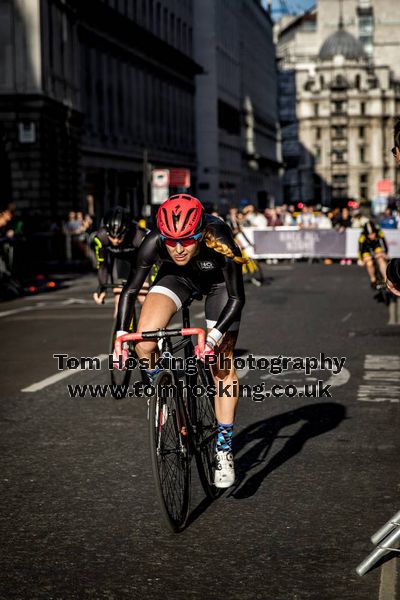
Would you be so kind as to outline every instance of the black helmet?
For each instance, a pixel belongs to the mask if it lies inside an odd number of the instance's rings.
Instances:
[[[376,234],[378,230],[376,224],[371,220],[370,220],[364,225],[363,229],[363,233],[367,236],[372,234]]]
[[[119,238],[123,238],[132,225],[132,222],[128,211],[124,208],[119,206],[115,206],[107,212],[103,218],[103,226],[107,233],[110,237]]]

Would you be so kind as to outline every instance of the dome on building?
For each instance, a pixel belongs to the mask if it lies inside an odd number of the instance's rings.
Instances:
[[[360,41],[351,34],[343,29],[344,28],[340,27],[335,33],[328,37],[322,45],[319,52],[319,59],[323,61],[332,60],[337,55],[342,55],[347,59],[354,60],[367,59],[367,55]]]

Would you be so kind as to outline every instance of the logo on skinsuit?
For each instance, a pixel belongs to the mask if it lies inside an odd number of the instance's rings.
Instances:
[[[198,264],[199,269],[204,270],[211,270],[215,268],[215,264],[209,261],[197,261],[197,266]]]

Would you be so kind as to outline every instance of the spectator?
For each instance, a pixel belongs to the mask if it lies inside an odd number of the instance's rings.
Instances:
[[[380,220],[380,225],[382,229],[397,229],[398,227],[398,222],[397,218],[393,215],[391,209],[387,208],[382,216]]]
[[[266,220],[267,226],[272,227],[282,226],[282,221],[276,209],[272,209],[269,208],[265,209],[264,214]]]
[[[316,227],[316,219],[313,213],[313,206],[303,206],[302,211],[297,217],[296,222],[299,227],[305,229],[312,229]]]
[[[352,225],[352,221],[350,213],[348,208],[344,207],[341,212],[333,223],[335,228],[341,233],[343,233],[346,229],[351,227]]]
[[[331,229],[332,227],[332,222],[328,215],[322,212],[319,212],[316,217],[316,225],[317,229]]]
[[[267,226],[267,222],[265,216],[259,212],[255,209],[254,205],[249,204],[243,208],[242,212],[244,216],[244,221],[243,226],[249,226],[253,227],[262,228]]]
[[[237,233],[240,227],[240,214],[237,208],[235,207],[231,207],[226,218],[226,221],[231,228],[234,233]]]
[[[295,209],[294,205],[290,205],[288,208],[286,204],[285,204],[280,207],[280,211],[279,212],[282,223],[285,226],[296,226],[296,220],[293,214],[295,210]]]
[[[354,213],[353,212],[352,223],[351,227],[354,228],[361,228],[368,222],[368,218],[362,215],[360,211],[358,211]]]

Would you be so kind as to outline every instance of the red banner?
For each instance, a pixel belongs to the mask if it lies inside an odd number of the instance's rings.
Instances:
[[[190,187],[190,170],[182,168],[171,168],[170,171],[170,182],[169,180],[170,187],[184,187],[186,188]]]

